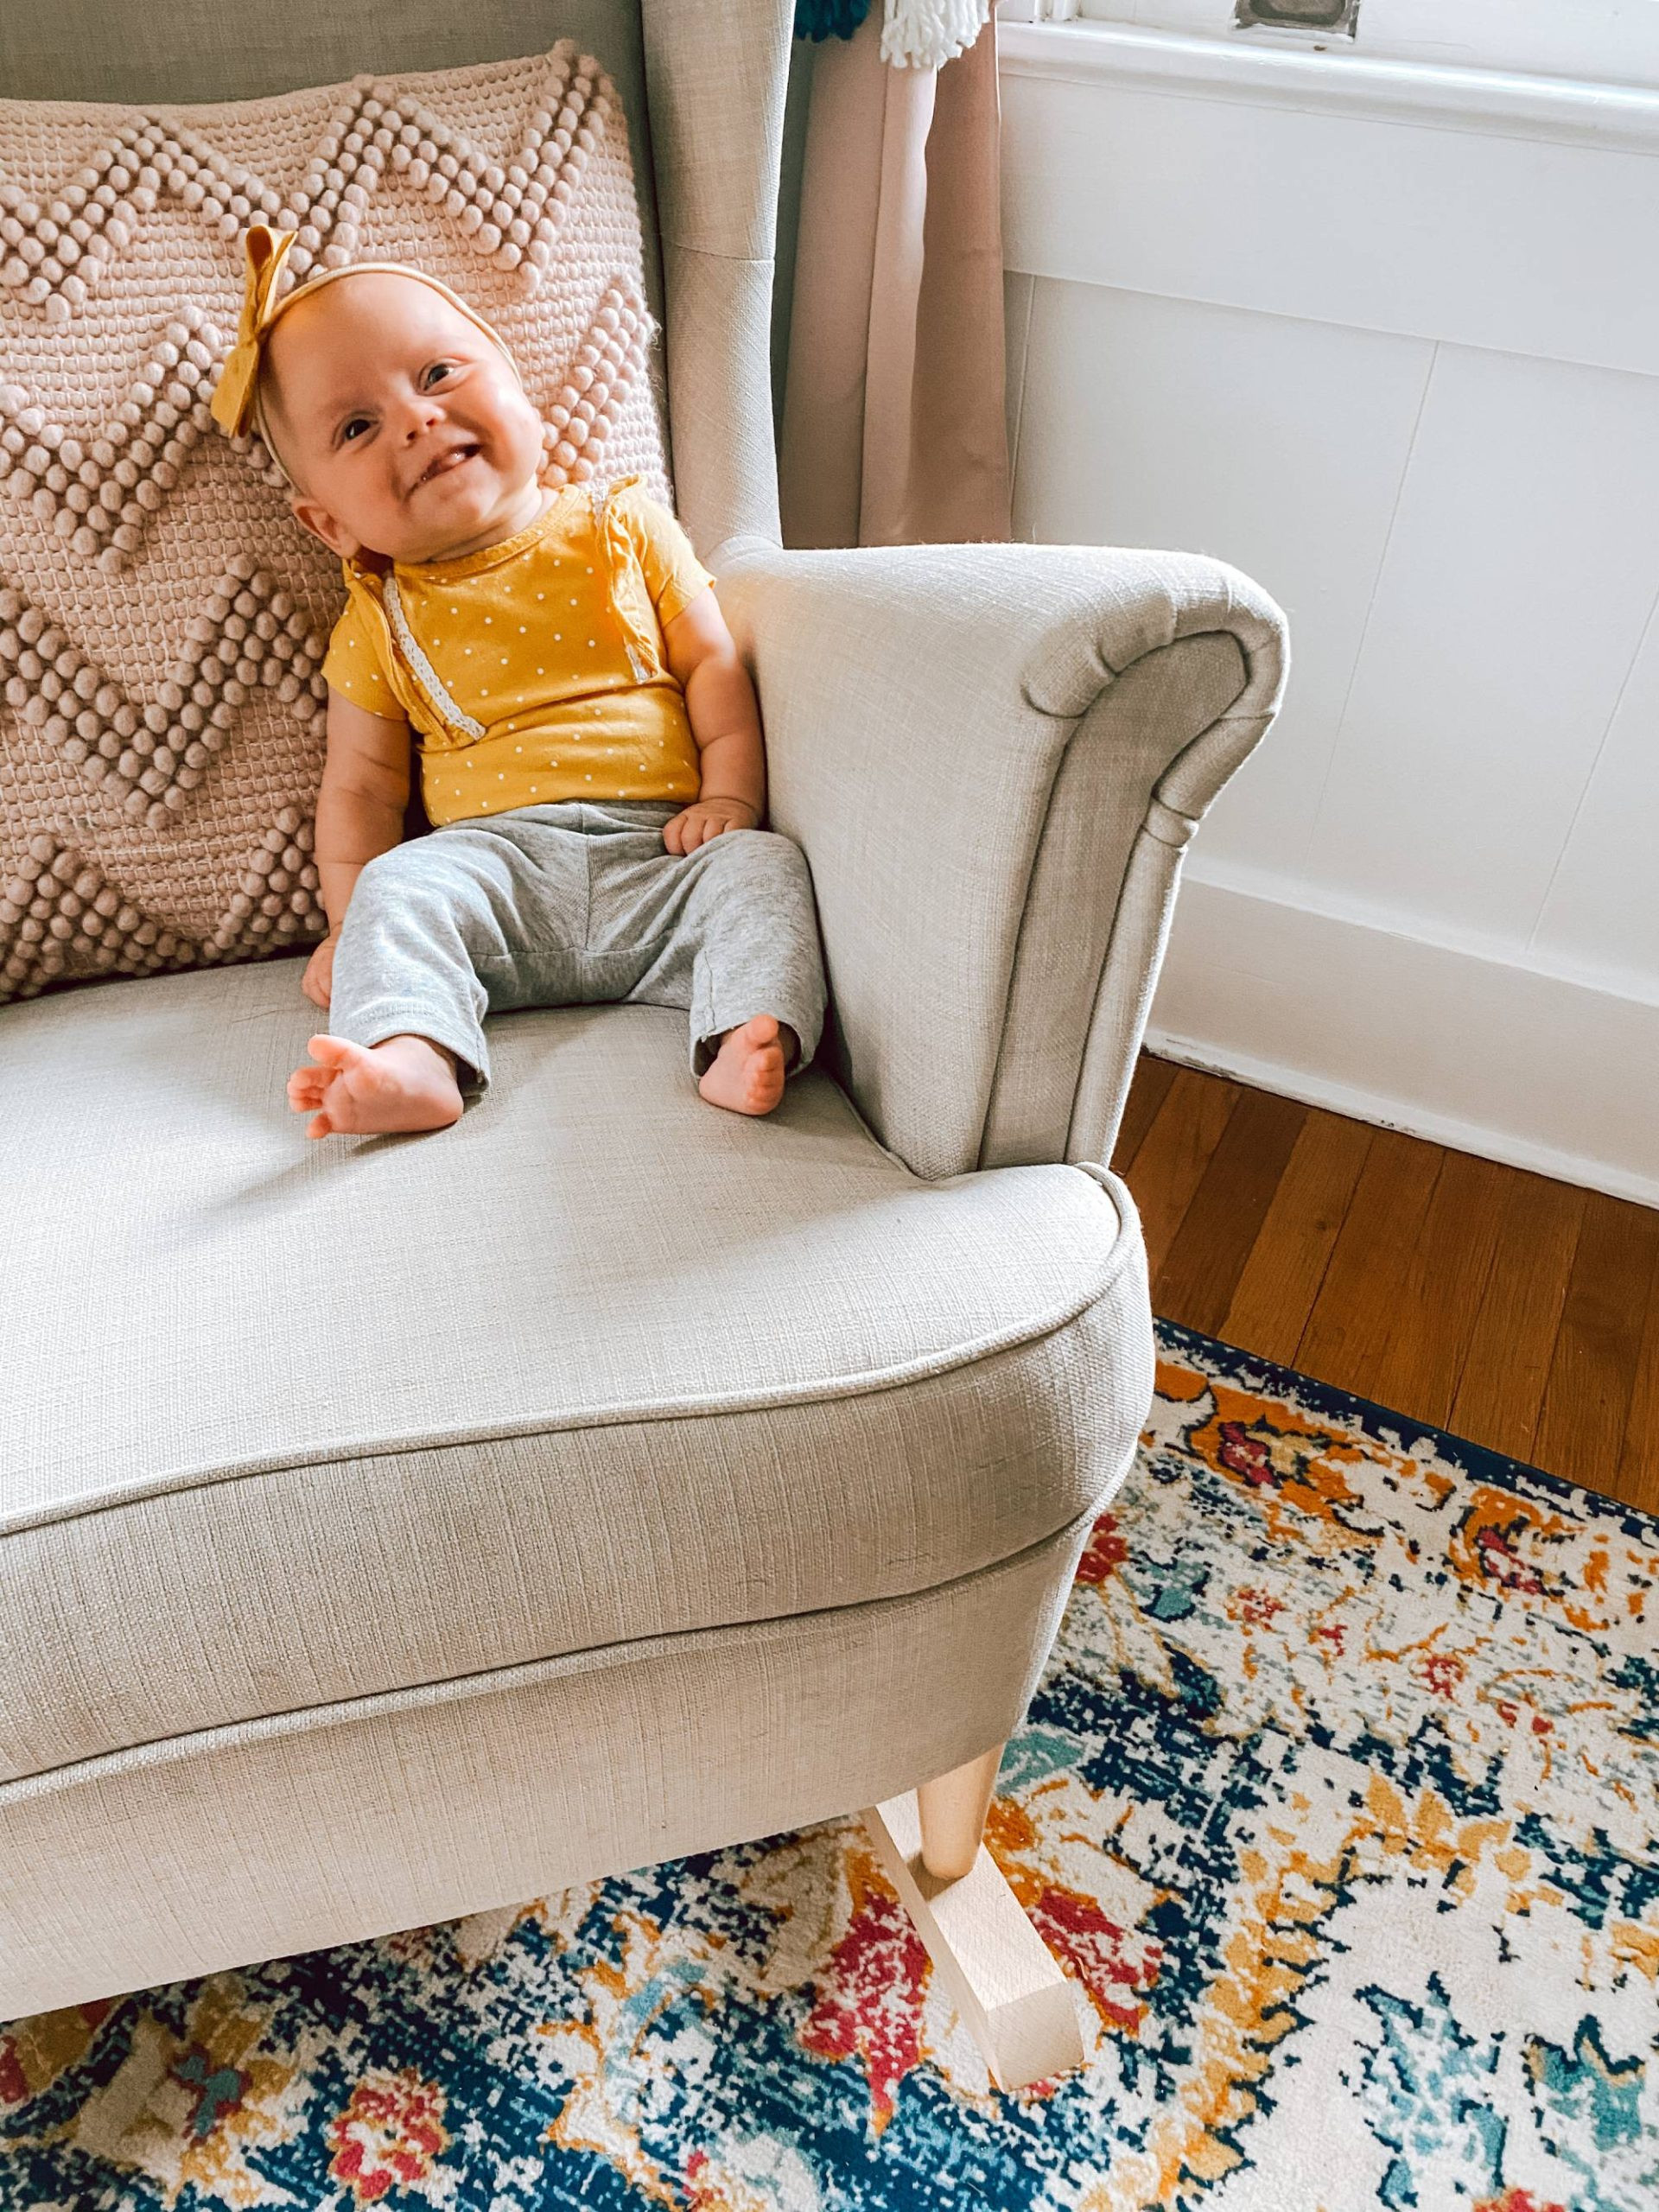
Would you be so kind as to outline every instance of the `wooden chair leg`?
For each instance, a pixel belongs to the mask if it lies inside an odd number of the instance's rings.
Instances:
[[[1013,2090],[1080,2066],[1085,2059],[1076,2002],[1064,1974],[1034,1929],[981,1840],[1001,1757],[1001,1745],[961,1767],[861,1815],[878,1857],[902,1900],[1000,2088]]]
[[[923,1863],[928,1872],[943,1883],[960,1879],[970,1872],[979,1851],[1003,1748],[1000,1744],[980,1758],[919,1786],[916,1792]]]

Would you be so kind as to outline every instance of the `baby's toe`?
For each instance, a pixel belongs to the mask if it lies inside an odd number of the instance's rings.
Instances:
[[[750,1102],[755,1108],[765,1110],[776,1103],[784,1090],[783,1055],[780,1046],[773,1046],[758,1052],[750,1067],[748,1089]]]

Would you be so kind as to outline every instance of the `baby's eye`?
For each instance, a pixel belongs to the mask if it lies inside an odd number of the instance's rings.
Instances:
[[[453,365],[444,362],[432,364],[426,372],[423,381],[425,388],[429,388],[452,372]]]
[[[340,435],[341,443],[353,442],[372,427],[368,417],[359,416],[348,419],[341,427]]]

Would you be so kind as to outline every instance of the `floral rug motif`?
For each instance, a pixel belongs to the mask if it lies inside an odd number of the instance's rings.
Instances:
[[[1039,1694],[1005,1759],[987,1840],[1038,1926],[1071,1973],[1093,2045],[1085,2071],[1010,2097],[996,2093],[853,1820],[660,1866],[511,1910],[0,2028],[0,2205],[7,2212],[195,2212],[207,2207],[525,2212],[552,2206],[684,2212],[1656,2212],[1659,2185],[1659,1522],[1189,1333],[1161,1326],[1159,1389],[1137,1468],[1092,1538]]]

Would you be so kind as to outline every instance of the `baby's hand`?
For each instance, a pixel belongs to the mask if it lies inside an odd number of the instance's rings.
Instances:
[[[671,853],[686,854],[696,849],[701,844],[730,829],[746,829],[758,827],[760,811],[748,803],[733,798],[713,797],[693,803],[664,825],[664,843]]]
[[[340,932],[337,928],[330,931],[327,938],[314,950],[302,979],[302,988],[305,995],[321,1007],[327,1009],[331,1003],[333,965]]]

